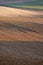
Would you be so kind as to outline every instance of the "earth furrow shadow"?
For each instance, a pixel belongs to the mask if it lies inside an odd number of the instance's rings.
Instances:
[[[15,29],[25,33],[27,33],[27,31],[30,32],[40,33],[35,30],[33,30],[30,28],[21,27],[17,25],[15,25],[10,23],[0,22],[0,29],[4,29],[3,28],[6,30],[7,28],[7,30]],[[14,31],[15,30],[13,30],[13,31]]]

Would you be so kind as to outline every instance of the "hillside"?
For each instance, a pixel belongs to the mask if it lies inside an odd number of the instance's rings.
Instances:
[[[26,8],[31,9],[38,9],[43,10],[43,0],[0,0],[0,6],[1,6],[14,7],[21,8],[25,8],[28,9]]]
[[[39,11],[29,10],[25,10],[14,8],[6,7],[2,7],[1,5],[0,10],[0,40],[5,41],[43,41],[43,18],[40,18],[40,16],[43,16],[43,11]]]

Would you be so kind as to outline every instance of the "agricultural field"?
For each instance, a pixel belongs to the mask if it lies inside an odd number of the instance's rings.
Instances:
[[[43,0],[21,0],[23,1],[19,0],[0,0],[0,65],[43,65]]]

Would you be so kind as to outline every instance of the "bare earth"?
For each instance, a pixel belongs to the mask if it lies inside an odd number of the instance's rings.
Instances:
[[[9,42],[0,42],[0,65],[43,65],[43,42],[34,42],[24,41],[26,42],[22,41],[13,42],[7,41]]]

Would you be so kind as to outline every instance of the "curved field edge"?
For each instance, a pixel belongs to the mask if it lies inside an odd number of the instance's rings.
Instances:
[[[14,7],[23,8],[30,9],[41,10],[43,10],[43,6],[30,6],[29,4],[29,6],[17,5],[11,4],[13,5],[9,5],[7,6]]]
[[[15,8],[21,8],[25,9],[23,8],[27,9],[38,10],[43,10],[43,6],[41,6],[33,5],[35,6],[31,5],[17,5],[13,4],[10,4],[6,5],[0,5],[3,6]]]

